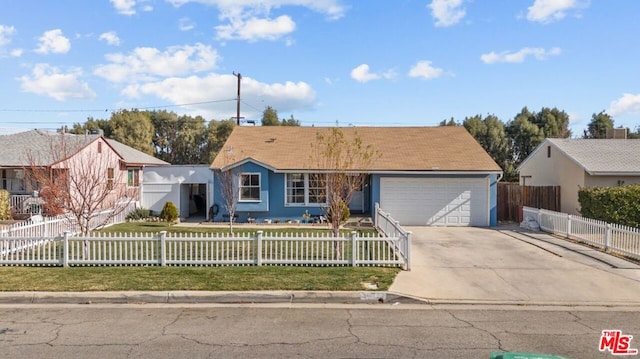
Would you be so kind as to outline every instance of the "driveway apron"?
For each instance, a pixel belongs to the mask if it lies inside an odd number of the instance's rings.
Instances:
[[[495,302],[557,304],[590,304],[599,305],[603,304],[634,305],[640,304],[640,266],[595,250],[541,233],[529,234],[516,231],[478,228],[424,227],[409,227],[413,233],[412,244],[412,269],[399,274],[391,287],[390,292],[436,301],[449,302]]]

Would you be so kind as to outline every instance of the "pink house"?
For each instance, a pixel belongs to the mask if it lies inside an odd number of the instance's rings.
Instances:
[[[10,192],[13,209],[17,212],[42,209],[37,206],[42,205],[49,210],[64,202],[65,206],[73,206],[89,201],[102,208],[108,208],[118,201],[125,199],[129,201],[140,201],[142,172],[146,166],[163,166],[167,163],[116,141],[106,138],[100,133],[81,135],[34,130],[15,134],[0,136],[0,178],[0,189],[5,189]]]

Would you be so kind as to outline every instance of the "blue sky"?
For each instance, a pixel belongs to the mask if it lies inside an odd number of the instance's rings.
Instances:
[[[556,107],[569,113],[573,132],[579,135],[593,114],[604,110],[613,116],[615,123],[635,129],[640,123],[640,1],[634,0],[145,0],[105,0],[4,1],[0,13],[0,133],[35,128],[52,129],[93,118],[109,118],[111,112],[120,109],[162,109],[219,120],[236,116],[236,73],[242,73],[241,116],[258,121],[266,105],[277,109],[281,118],[293,116],[304,125],[327,126],[430,126],[452,117],[460,121],[466,116],[494,114],[506,122],[525,106],[537,112],[543,107]]]

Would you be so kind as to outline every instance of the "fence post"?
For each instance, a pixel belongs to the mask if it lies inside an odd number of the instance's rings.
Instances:
[[[166,266],[166,237],[167,231],[161,231],[159,234],[160,246],[160,250],[161,254],[160,263],[161,266]]]
[[[412,236],[412,232],[408,231],[406,234],[407,242],[406,240],[407,245],[406,254],[406,270],[409,271],[411,270],[411,248]]]
[[[358,234],[355,230],[351,232],[352,252],[352,266],[356,268],[357,264],[358,256],[357,257],[358,247],[357,242]]]
[[[71,233],[67,230],[68,231],[64,231],[63,236],[63,267],[68,267],[69,265],[69,248],[68,244],[69,233]]]
[[[568,214],[567,217],[567,238],[570,238],[571,234],[571,229],[572,229],[571,225],[572,221],[572,215]]]
[[[542,215],[542,211],[541,209],[537,209],[537,220],[538,226],[542,231],[542,221],[541,223]]]
[[[605,251],[608,251],[611,246],[611,239],[612,225],[609,223],[606,224],[605,243]]]
[[[261,231],[257,231],[257,245],[256,262],[257,266],[261,266],[262,264],[262,249],[263,245],[262,241],[263,231],[259,230]]]

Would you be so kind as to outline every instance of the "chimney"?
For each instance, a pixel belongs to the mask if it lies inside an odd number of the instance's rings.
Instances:
[[[627,139],[627,128],[612,128],[606,130],[606,138],[609,139]]]

